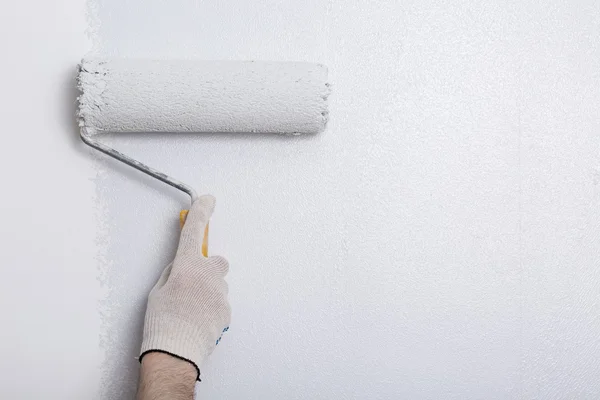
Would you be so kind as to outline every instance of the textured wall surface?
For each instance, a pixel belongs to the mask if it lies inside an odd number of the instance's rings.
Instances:
[[[218,198],[217,208],[211,226],[211,252],[230,259],[231,328],[203,370],[199,399],[600,399],[600,212],[600,4],[592,1],[288,1],[96,0],[91,3],[94,46],[90,54],[108,56],[317,61],[329,65],[332,88],[329,129],[319,136],[294,138],[263,135],[121,135],[104,140]],[[85,51],[80,0],[62,0],[62,8],[31,1],[10,5],[0,41],[17,58],[2,63],[4,121],[12,150],[1,161],[13,174],[3,181],[12,195],[2,200],[3,235],[1,307],[9,340],[2,342],[3,366],[12,378],[0,393],[22,393],[64,399],[79,398],[99,380],[98,399],[132,399],[138,372],[137,356],[147,293],[175,250],[178,230],[177,213],[188,204],[185,196],[102,157],[87,157],[74,139],[69,120],[71,67]],[[22,149],[31,144],[28,133],[43,141],[30,150],[44,168],[40,171],[22,163]],[[86,178],[96,170],[96,198],[100,219],[93,222],[92,188]],[[100,372],[96,369],[99,332],[105,358]],[[94,271],[94,231],[102,265]],[[26,185],[22,179],[42,177],[39,189]],[[97,316],[98,276],[105,291]],[[40,24],[16,25],[27,16]],[[40,384],[27,386],[31,374]]]
[[[297,138],[215,135],[195,136],[129,135],[112,143],[218,197],[218,207],[212,224],[211,249],[231,261],[230,283],[233,318],[230,331],[205,368],[200,398],[255,399],[413,399],[600,398],[600,301],[600,213],[600,85],[600,6],[597,2],[479,1],[264,1],[179,2],[98,0],[98,52],[104,55],[319,61],[329,65],[332,85],[329,128],[322,136]],[[107,306],[116,314],[107,323],[113,333],[107,366],[115,392],[131,387],[145,295],[173,252],[177,231],[176,211],[187,204],[183,196],[108,162],[99,194],[107,206],[113,264],[107,276],[113,290]],[[130,360],[132,375],[121,373],[125,360]]]

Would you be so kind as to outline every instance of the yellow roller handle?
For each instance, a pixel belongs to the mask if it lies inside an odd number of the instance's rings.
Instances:
[[[202,245],[202,254],[206,257],[208,257],[208,238],[209,228],[208,223],[207,223],[204,234]],[[186,218],[188,214],[189,210],[181,210],[180,213],[179,217],[180,223],[180,228],[183,228]]]

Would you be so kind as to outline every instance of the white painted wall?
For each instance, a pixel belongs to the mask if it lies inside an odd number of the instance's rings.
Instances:
[[[230,286],[233,319],[230,331],[203,370],[200,399],[481,399],[594,399],[600,397],[599,277],[600,255],[600,124],[597,111],[600,105],[600,4],[590,1],[425,2],[421,1],[221,1],[97,0],[94,53],[106,55],[321,61],[329,65],[333,89],[329,129],[320,136],[295,138],[243,135],[124,135],[106,141],[218,197],[218,207],[211,226],[211,251],[231,260]],[[29,151],[42,158],[43,174],[23,164],[16,150],[2,158],[18,172],[3,180],[15,195],[2,201],[4,247],[1,309],[7,320],[9,342],[2,340],[2,369],[12,378],[0,393],[27,393],[30,399],[44,390],[54,398],[82,398],[81,389],[100,381],[99,399],[130,399],[134,391],[141,323],[147,292],[173,253],[178,232],[177,215],[187,198],[110,160],[87,158],[74,139],[68,109],[69,68],[85,50],[79,1],[65,0],[61,10],[39,2],[33,29],[16,24],[31,4],[13,5],[1,39],[20,60],[3,64],[3,104],[9,132],[22,132],[6,142],[20,149],[31,142],[24,134],[36,134],[44,144]],[[39,176],[49,198],[46,212],[37,212],[41,200],[21,179]],[[89,177],[98,169],[95,201],[101,217],[94,222]],[[107,292],[100,304],[101,327],[94,300],[99,296],[97,274]],[[105,357],[101,374],[96,371],[98,331]],[[95,249],[106,262],[93,272]],[[67,225],[72,209],[82,219]],[[40,386],[28,384],[32,375],[42,380]],[[56,367],[58,354],[67,360]]]
[[[122,148],[218,197],[219,204],[212,226],[211,249],[231,260],[230,289],[234,313],[231,331],[204,370],[201,399],[326,399],[598,398],[600,394],[600,324],[599,320],[600,264],[600,123],[597,111],[600,105],[600,7],[597,2],[479,1],[437,2],[409,1],[262,1],[179,2],[102,0],[99,7],[101,53],[110,55],[320,61],[329,65],[332,85],[330,128],[321,136],[295,139],[264,136],[131,136],[117,142]],[[176,215],[186,198],[109,162],[99,195],[106,205],[111,235],[111,309],[120,311],[109,325],[116,331],[108,367],[126,382],[115,383],[115,394],[134,380],[121,374],[123,360],[135,355],[145,294],[172,254],[177,231]]]

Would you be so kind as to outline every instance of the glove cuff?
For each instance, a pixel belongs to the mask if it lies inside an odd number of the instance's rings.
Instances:
[[[191,363],[197,369],[197,380],[200,380],[200,367],[203,360],[208,356],[216,343],[210,343],[209,335],[175,316],[165,315],[147,314],[145,320],[145,326],[139,360],[142,361],[143,356],[151,352],[162,352]]]

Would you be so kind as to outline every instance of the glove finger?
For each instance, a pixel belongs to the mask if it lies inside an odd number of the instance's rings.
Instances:
[[[211,195],[204,195],[197,199],[192,205],[188,214],[184,225],[182,229],[178,250],[178,253],[191,251],[201,253],[202,242],[203,240],[205,228],[213,212],[215,205],[215,198]]]
[[[170,275],[172,268],[173,264],[172,262],[162,271],[161,275],[156,283],[152,289],[150,293],[150,295],[155,292],[159,290],[164,286],[168,279]]]
[[[208,258],[208,264],[206,265],[210,266],[210,268],[215,270],[220,276],[224,277],[229,271],[229,263],[224,257],[220,256],[212,256]]]

